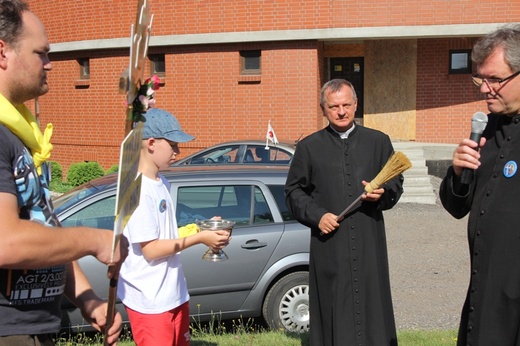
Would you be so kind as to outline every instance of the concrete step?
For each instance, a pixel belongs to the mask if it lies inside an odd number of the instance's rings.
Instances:
[[[436,197],[434,196],[427,196],[422,194],[420,195],[412,195],[408,194],[408,195],[403,194],[401,198],[398,203],[408,203],[429,204],[436,204]]]
[[[412,163],[413,166],[411,168],[404,172],[403,176],[404,175],[408,177],[421,176],[427,176],[428,174],[428,168],[424,162],[422,166],[418,166],[417,164]]]
[[[430,179],[428,176],[424,177],[425,176],[417,176],[416,178],[410,177],[405,175],[405,182],[406,186],[411,187],[427,187],[429,188],[431,184]]]
[[[395,151],[401,151],[408,157],[412,164],[412,167],[403,173],[404,179],[403,187],[404,192],[399,201],[399,203],[410,203],[431,204],[435,204],[437,199],[428,172],[424,151],[421,147],[416,147],[408,143],[398,143],[393,143]]]

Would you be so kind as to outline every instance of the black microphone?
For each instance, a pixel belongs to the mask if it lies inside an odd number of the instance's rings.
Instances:
[[[477,112],[472,116],[471,125],[471,132],[470,139],[476,142],[479,145],[482,134],[487,124],[488,118],[486,114],[482,112]],[[472,183],[474,176],[474,170],[468,168],[464,168],[461,177],[461,183],[468,185]],[[479,149],[478,145],[475,150]]]

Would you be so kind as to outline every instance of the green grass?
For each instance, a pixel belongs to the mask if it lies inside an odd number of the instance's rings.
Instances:
[[[263,330],[257,330],[245,325],[246,329],[239,329],[235,331],[224,332],[221,328],[216,332],[211,332],[192,329],[192,346],[288,346],[309,346],[308,334],[298,334],[278,332],[270,332]],[[454,346],[456,343],[456,330],[407,330],[398,332],[398,341],[400,346]],[[103,346],[102,338],[99,334],[89,335],[81,333],[72,338],[63,337],[57,341],[56,346]],[[128,331],[120,339],[119,346],[135,346]]]
[[[400,346],[452,346],[456,345],[457,335],[457,330],[409,330],[407,331],[402,331],[398,332],[398,341]]]
[[[190,326],[192,338],[190,342],[192,346],[303,346],[309,346],[309,333],[285,333],[281,331],[268,331],[266,326],[252,318],[222,321],[220,314],[216,314],[209,322],[202,322],[194,318]],[[400,346],[454,346],[456,342],[457,331],[453,330],[404,330],[398,332],[398,341]],[[79,332],[73,337],[65,336],[56,340],[56,346],[103,346],[103,337],[98,333],[83,333]],[[121,346],[135,346],[130,330],[125,329],[117,344]]]

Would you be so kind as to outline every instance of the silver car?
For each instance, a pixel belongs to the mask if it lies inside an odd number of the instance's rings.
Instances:
[[[259,140],[240,140],[221,143],[202,150],[177,161],[172,166],[189,165],[209,165],[232,164],[276,165],[289,165],[292,159],[295,149],[296,143],[279,143],[275,145]]]
[[[219,262],[209,262],[201,259],[207,248],[201,244],[182,251],[182,260],[190,295],[190,314],[195,321],[207,321],[213,318],[226,319],[263,317],[269,326],[276,329],[282,327],[290,331],[307,331],[309,327],[308,286],[310,230],[293,219],[284,202],[284,188],[288,167],[252,167],[227,165],[199,168],[192,166],[178,167],[162,172],[171,184],[171,194],[177,207],[176,214],[179,226],[218,215],[235,223],[230,243],[224,250],[229,259]],[[54,200],[57,212],[63,226],[84,226],[113,229],[117,174],[112,174],[89,182]],[[107,298],[109,282],[106,276],[107,268],[92,257],[86,257],[79,261],[97,293]],[[70,303],[65,302],[63,308],[63,327],[74,331],[88,329],[80,313]],[[123,307],[118,301],[117,308],[127,322],[127,317]]]

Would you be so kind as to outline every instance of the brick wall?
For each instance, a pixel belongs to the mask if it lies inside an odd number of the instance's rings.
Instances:
[[[197,140],[181,145],[181,157],[222,141],[249,138],[264,139],[269,119],[279,140],[296,141],[302,134],[307,135],[316,129],[321,118],[319,112],[317,90],[323,81],[319,74],[317,48],[317,42],[302,41],[289,43],[240,44],[207,46],[190,46],[171,48],[152,48],[149,53],[165,52],[166,72],[162,86],[156,93],[157,106],[165,109],[176,115],[185,131],[195,136]],[[90,52],[91,76],[89,84],[79,83],[79,66],[76,59],[84,56],[80,53],[65,53],[51,54],[53,69],[49,76],[50,92],[39,99],[41,124],[52,122],[55,126],[53,137],[54,149],[52,159],[61,163],[65,171],[72,162],[97,160],[105,169],[118,162],[120,143],[124,136],[125,107],[123,95],[118,94],[117,85],[118,77],[128,63],[127,53],[123,51],[104,52]],[[243,49],[261,49],[263,74],[252,82],[244,82],[239,73],[239,52]]]
[[[254,2],[246,1],[212,0],[149,0],[151,11],[154,15],[153,35],[192,34],[219,32],[228,32],[327,28],[457,24],[480,23],[511,22],[520,19],[520,2],[516,0],[486,1],[482,0],[462,1],[430,0],[405,0],[401,1],[375,0],[368,1],[356,0],[317,0],[311,1],[287,0]],[[130,24],[134,22],[137,4],[137,0],[126,0],[104,1],[96,0],[86,1],[54,0],[50,3],[43,1],[29,0],[31,9],[41,17],[46,26],[52,42],[122,37],[129,36]]]
[[[460,49],[470,49],[476,39],[419,39],[418,44],[417,71],[417,141],[426,142],[449,143],[457,143],[463,138],[468,136],[471,128],[471,117],[477,111],[488,111],[481,95],[471,81],[471,74],[448,74],[449,50]]]
[[[86,161],[99,161],[105,169],[118,162],[120,144],[124,137],[124,129],[125,113],[124,96],[118,93],[118,77],[128,64],[128,53],[121,51],[112,52],[89,52],[92,78],[86,83],[79,83],[79,65],[76,59],[85,57],[85,53],[68,53],[50,54],[53,68],[49,75],[50,92],[39,99],[41,124],[53,123],[54,127],[52,142],[54,146],[51,159],[62,164],[65,172],[71,163]]]
[[[150,53],[165,53],[167,70],[163,86],[157,93],[157,105],[174,113],[186,131],[196,136],[196,140],[181,147],[185,155],[221,141],[245,138],[264,138],[269,119],[278,138],[293,141],[326,125],[318,104],[319,89],[328,77],[327,57],[341,56],[347,46],[347,57],[364,53],[364,42],[353,44],[308,41],[243,44],[214,44],[168,47],[151,47]],[[195,34],[201,33],[387,26],[430,25],[509,22],[520,19],[520,0],[488,1],[364,1],[338,0],[254,2],[219,0],[206,1],[196,0],[149,0],[154,18],[152,35]],[[100,162],[105,169],[118,162],[120,143],[124,136],[125,108],[124,97],[117,92],[119,74],[128,66],[128,49],[95,51],[52,53],[53,69],[49,77],[51,91],[39,99],[41,123],[55,123],[53,160],[60,162],[66,171],[71,163],[87,160]],[[416,134],[415,141],[455,143],[468,134],[470,117],[475,111],[485,109],[476,89],[472,88],[468,75],[448,75],[448,49],[471,48],[474,38],[464,39],[417,39]],[[30,0],[30,7],[44,23],[51,43],[129,37],[131,24],[135,21],[137,0],[87,1],[54,0],[49,2]],[[262,76],[251,79],[239,76],[239,50],[259,48],[262,52]],[[87,83],[79,80],[79,66],[76,59],[90,57],[91,78]]]

